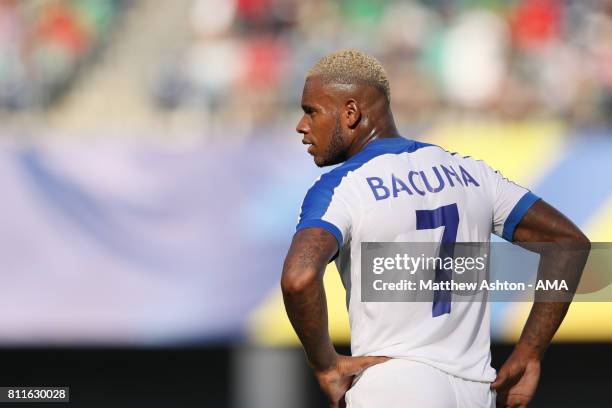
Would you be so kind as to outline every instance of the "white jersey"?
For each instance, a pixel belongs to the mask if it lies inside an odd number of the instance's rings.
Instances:
[[[445,151],[440,147],[399,137],[373,140],[360,152],[318,179],[309,190],[304,200],[297,228],[321,227],[333,234],[338,241],[339,251],[336,262],[346,289],[351,332],[351,347],[353,356],[377,355],[408,359],[424,363],[466,380],[489,382],[495,380],[495,371],[490,364],[490,310],[487,302],[450,302],[447,309],[432,313],[432,304],[411,302],[361,302],[361,242],[440,242],[446,228],[446,239],[456,242],[489,242],[491,232],[511,242],[516,227],[525,213],[538,198],[526,189],[511,182],[482,162]],[[417,212],[433,215],[428,220],[418,219]]]

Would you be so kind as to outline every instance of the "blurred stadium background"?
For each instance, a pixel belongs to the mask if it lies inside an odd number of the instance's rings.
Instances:
[[[278,283],[282,264],[304,193],[321,171],[313,166],[294,129],[300,116],[299,103],[305,72],[320,56],[340,48],[357,47],[378,57],[389,72],[395,116],[405,136],[432,142],[485,161],[567,213],[593,241],[612,241],[612,0],[467,0],[403,1],[381,0],[0,0],[0,186],[2,193],[0,248],[0,353],[7,366],[0,378],[5,385],[73,385],[73,406],[129,406],[292,407],[323,406],[283,309]],[[581,303],[573,305],[546,360],[538,406],[608,406],[604,398],[612,352],[612,303]],[[500,363],[519,333],[530,305],[506,303],[493,305],[494,361]],[[342,289],[334,267],[326,276],[331,317],[330,330],[341,348],[350,339]]]

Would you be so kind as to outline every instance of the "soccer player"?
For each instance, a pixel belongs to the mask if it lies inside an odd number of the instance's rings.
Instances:
[[[570,274],[576,286],[588,254],[589,240],[571,221],[529,191],[509,181],[482,162],[452,154],[439,147],[401,137],[396,128],[390,106],[389,82],[381,64],[372,57],[355,50],[345,50],[324,57],[310,70],[306,79],[301,102],[304,115],[296,126],[317,166],[341,165],[321,176],[307,192],[293,239],[284,264],[281,285],[288,316],[303,345],[310,365],[331,407],[373,408],[416,407],[489,407],[498,406],[525,407],[533,397],[540,375],[540,362],[547,347],[569,308],[569,302],[535,302],[515,349],[497,374],[490,364],[490,315],[488,302],[440,302],[432,308],[432,303],[360,302],[360,242],[489,242],[491,232],[515,243],[541,242],[568,243],[583,249]],[[333,260],[337,263],[346,291],[351,330],[352,357],[337,354],[329,337],[325,292],[322,277],[327,264]],[[540,264],[569,271],[567,257],[542,254]]]

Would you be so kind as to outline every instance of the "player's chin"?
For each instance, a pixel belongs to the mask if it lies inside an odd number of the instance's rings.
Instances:
[[[319,167],[323,167],[332,166],[340,163],[344,160],[342,160],[338,157],[333,157],[321,155],[319,155],[313,152],[314,153],[312,153],[315,164]]]
[[[327,161],[324,157],[314,154],[313,155],[313,159],[315,163],[318,167],[324,167],[328,165]]]

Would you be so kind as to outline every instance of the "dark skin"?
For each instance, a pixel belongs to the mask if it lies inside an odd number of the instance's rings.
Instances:
[[[335,350],[329,335],[327,309],[323,278],[326,266],[339,250],[335,237],[323,228],[308,228],[297,232],[294,236],[284,264],[281,285],[286,309],[290,320],[304,347],[308,360],[321,387],[333,408],[344,406],[344,395],[351,386],[354,376],[373,365],[389,360],[384,356],[352,357],[339,355]],[[307,79],[302,96],[303,115],[296,129],[303,136],[303,143],[311,145],[309,152],[320,167],[342,162],[361,151],[370,140],[399,136],[388,101],[380,90],[372,85],[360,83],[349,85],[331,83],[324,78],[315,76]],[[568,310],[570,302],[539,302],[535,301],[520,338],[512,354],[501,368],[491,388],[497,391],[497,407],[526,407],[536,390],[540,374],[540,363],[546,349]],[[566,278],[571,291],[577,286],[590,246],[588,239],[568,218],[540,199],[527,212],[515,230],[513,241],[526,247],[530,242],[547,243],[572,250],[557,250],[553,252],[530,247],[541,254],[539,277],[545,278],[555,271],[554,278]]]
[[[514,242],[530,250],[540,253],[540,260],[538,278],[566,279],[570,293],[575,293],[590,250],[590,240],[567,217],[542,200],[538,200],[527,212],[515,230],[513,238]],[[565,291],[562,301],[553,301],[544,298],[540,301],[536,298],[517,344],[512,354],[500,369],[495,381],[491,384],[491,388],[497,391],[497,407],[527,407],[533,397],[539,380],[540,372],[540,363],[549,344],[568,311],[571,300]],[[542,245],[529,243],[547,243]]]

